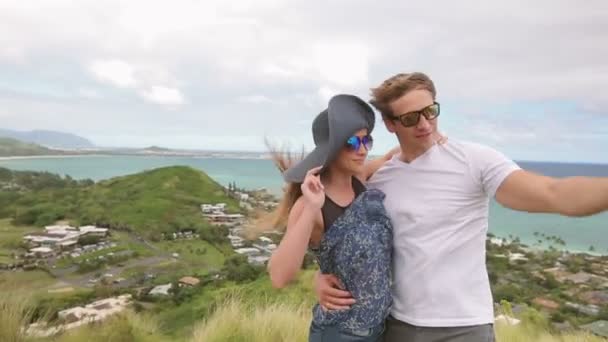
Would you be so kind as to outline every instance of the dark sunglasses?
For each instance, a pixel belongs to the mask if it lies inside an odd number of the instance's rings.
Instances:
[[[362,144],[368,152],[369,151],[371,150],[373,146],[373,139],[371,135],[367,135],[362,137],[355,136],[351,136],[346,142],[346,147],[350,150],[354,151],[358,151],[360,148]]]
[[[428,120],[432,120],[438,117],[440,113],[440,104],[436,102],[418,111],[414,111],[397,116],[389,115],[387,116],[392,120],[399,120],[404,127],[410,127],[414,126],[418,124],[422,115]]]

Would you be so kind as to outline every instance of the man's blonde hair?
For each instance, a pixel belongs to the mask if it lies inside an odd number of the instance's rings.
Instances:
[[[384,116],[394,116],[390,108],[390,103],[398,99],[410,91],[420,89],[430,91],[434,100],[436,97],[436,91],[434,83],[426,74],[418,72],[414,72],[412,73],[400,73],[391,77],[383,82],[380,86],[371,89],[371,94],[372,98],[369,102]]]

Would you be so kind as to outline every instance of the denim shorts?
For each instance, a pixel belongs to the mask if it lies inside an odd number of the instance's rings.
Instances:
[[[321,326],[312,322],[310,327],[309,338],[309,342],[381,342],[383,339],[384,327],[385,327],[384,323],[372,328],[357,330],[347,330],[339,328],[334,325]]]

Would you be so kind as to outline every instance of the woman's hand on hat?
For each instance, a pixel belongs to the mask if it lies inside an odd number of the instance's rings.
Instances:
[[[308,205],[316,209],[321,209],[323,205],[325,200],[325,196],[324,187],[320,179],[320,172],[323,166],[319,166],[312,169],[307,172],[305,177],[301,186],[302,193]]]

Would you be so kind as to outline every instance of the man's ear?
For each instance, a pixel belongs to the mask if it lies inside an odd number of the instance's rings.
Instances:
[[[395,133],[396,129],[395,125],[395,121],[392,120],[383,115],[382,116],[383,121],[385,125],[385,126],[390,133]]]

